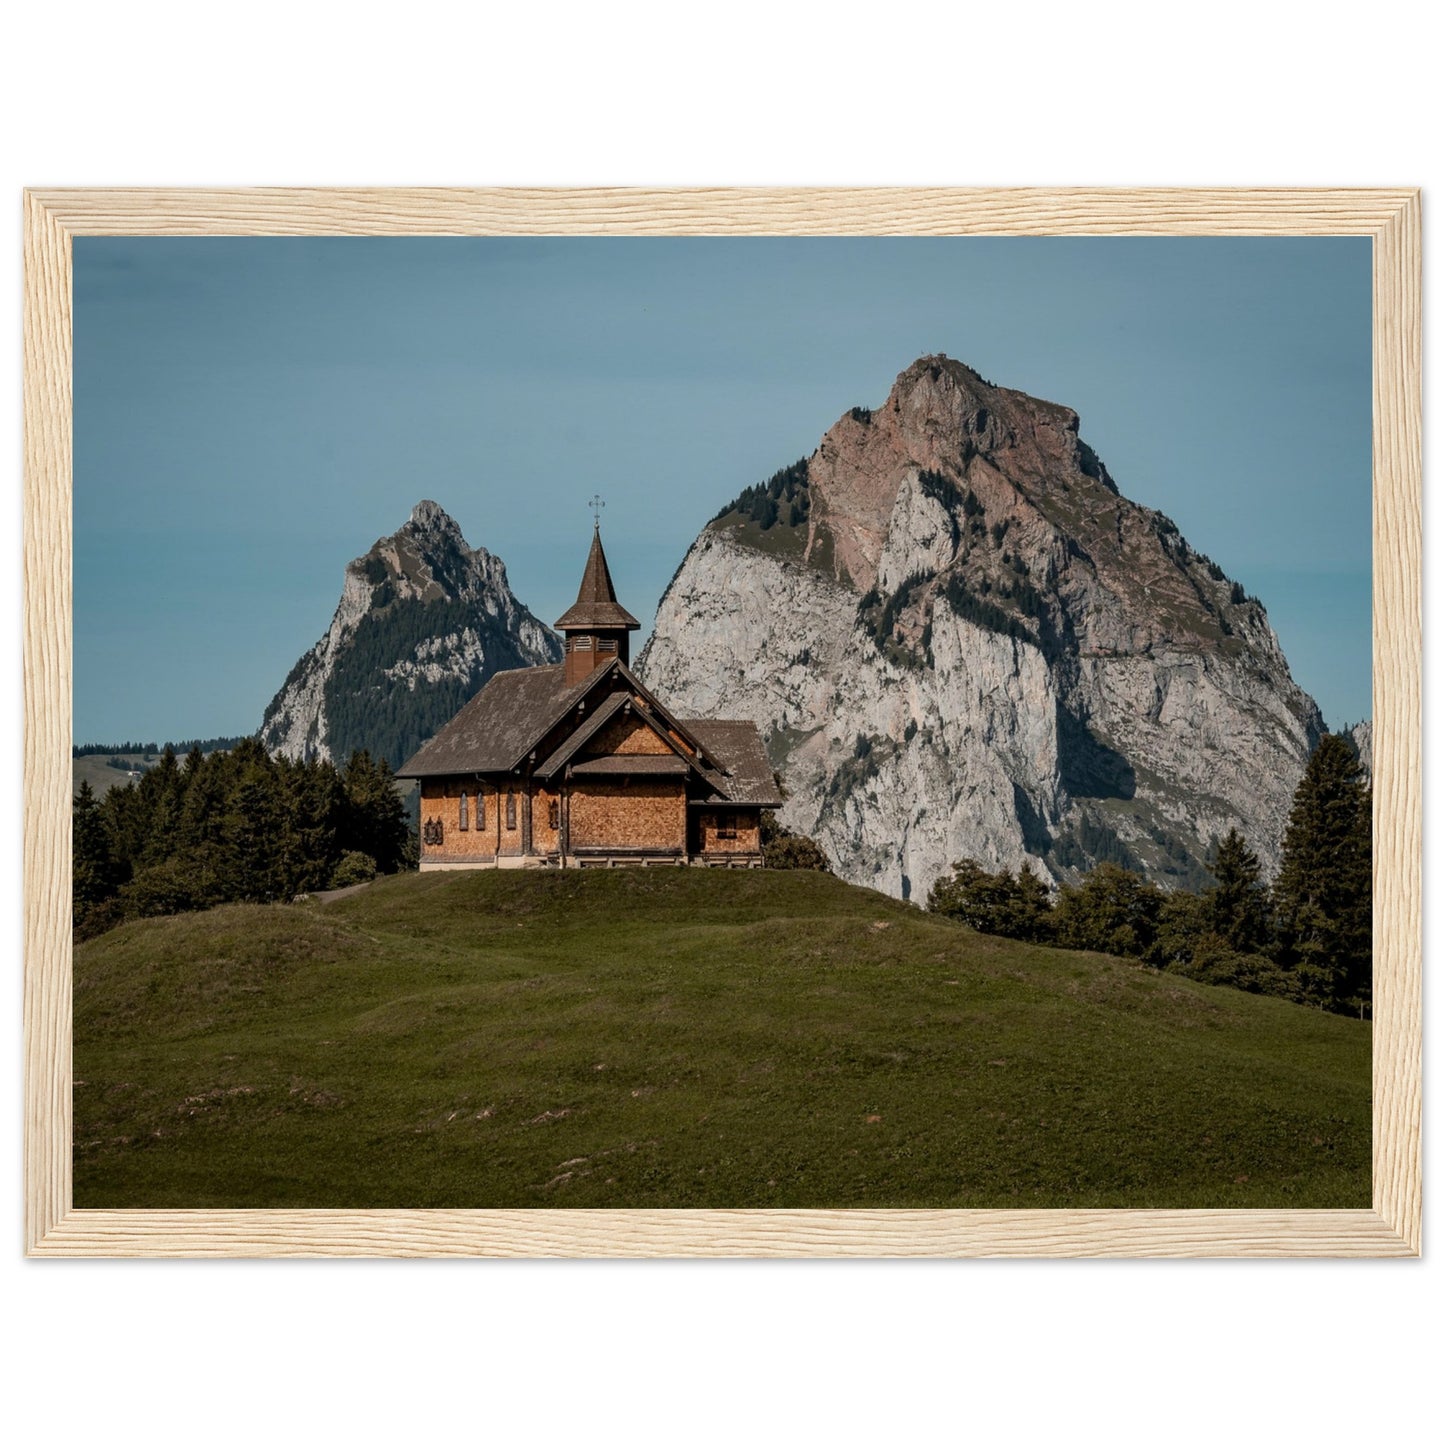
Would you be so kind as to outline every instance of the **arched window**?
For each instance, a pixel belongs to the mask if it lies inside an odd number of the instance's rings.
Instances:
[[[485,794],[479,786],[476,795],[476,827],[480,831],[486,827],[486,815]]]
[[[509,791],[506,798],[506,825],[509,830],[514,830],[517,825],[516,794]]]
[[[468,804],[468,796],[465,790],[462,790],[459,797],[459,807],[458,826],[460,831],[468,831],[469,827]]]

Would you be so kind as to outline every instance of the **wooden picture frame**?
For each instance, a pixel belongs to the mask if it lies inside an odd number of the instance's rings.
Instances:
[[[1419,191],[1400,188],[1292,190],[591,189],[587,190],[32,190],[24,196],[25,938],[24,1008],[26,1249],[33,1256],[547,1255],[552,1256],[1415,1256],[1421,1241],[1421,232]],[[609,235],[1371,236],[1373,242],[1374,562],[1373,572],[1375,873],[1372,1208],[1353,1210],[74,1210],[71,1200],[71,948],[70,839],[71,651],[71,238],[78,235],[545,235]]]

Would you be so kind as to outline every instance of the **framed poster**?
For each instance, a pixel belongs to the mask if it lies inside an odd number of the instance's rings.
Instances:
[[[26,196],[26,857],[27,1245],[34,1255],[1408,1255],[1418,1253],[1420,1221],[1420,450],[1419,195],[1411,191],[251,191],[38,191]],[[1049,344],[1049,298],[1145,287],[1149,251],[1189,239],[1223,248],[1355,238],[1361,305],[1368,285],[1372,429],[1372,905],[1363,916],[1365,972],[1322,962],[1316,934],[1227,938],[1234,916],[1166,941],[1165,897],[1217,906],[1230,846],[1249,886],[1286,876],[1300,772],[1332,732],[1288,672],[1261,603],[1108,468],[1073,409],[939,349],[905,355],[842,413],[810,455],[716,493],[675,552],[646,654],[628,653],[638,619],[608,568],[677,469],[706,470],[668,431],[667,349],[688,326],[717,356],[712,422],[723,434],[741,349],[782,398],[787,350],[768,368],[747,316],[799,324],[791,305],[813,275],[810,346],[846,349],[848,327],[826,328],[865,276],[944,274],[964,252],[1013,298],[1039,302],[1035,354]],[[556,427],[575,463],[598,449],[558,401],[621,372],[639,377],[626,430],[669,438],[669,458],[633,492],[618,472],[574,542],[561,530],[559,642],[430,496],[352,565],[333,624],[278,690],[255,741],[215,737],[185,765],[150,744],[82,736],[71,707],[96,687],[72,650],[100,547],[81,553],[79,464],[117,458],[75,378],[216,368],[218,351],[163,338],[247,334],[301,315],[354,238],[372,238],[363,270],[328,301],[364,370],[389,345],[444,403],[405,442],[438,471],[462,411],[446,348],[419,354],[413,316],[364,309],[418,255],[511,271],[478,315],[499,336],[550,346],[553,393],[488,415],[498,446],[518,449],[510,515],[550,536],[571,493],[522,463]],[[168,257],[301,256],[289,290],[169,293],[173,332],[103,315],[76,268],[110,268],[113,301],[164,237]],[[85,854],[90,927],[75,930],[81,851],[94,815],[76,809],[65,749],[173,787],[175,811],[120,856]],[[469,612],[416,637],[350,694],[335,685],[342,647],[406,602],[448,608],[484,587],[508,635],[468,638]],[[297,768],[295,788],[341,789],[326,843],[237,853],[236,837],[302,836],[294,815],[209,757]],[[392,797],[347,750],[376,751],[417,788],[416,873],[366,882],[398,868],[360,800]],[[622,266],[638,287],[669,266],[702,285],[711,309],[608,310]],[[350,1062],[325,1068],[244,1039],[259,1000]],[[280,957],[317,959],[360,1010],[339,1021],[281,983]],[[160,413],[175,435],[247,414],[260,432],[287,411],[243,398],[217,375],[207,414]],[[968,739],[969,785],[888,810]],[[647,958],[658,974],[570,974],[553,994],[556,956]],[[369,1077],[437,1078],[428,1050],[467,1079],[378,1104]],[[1279,1048],[1268,1069],[1227,1107],[1207,1102],[1244,1053]],[[1187,273],[1193,308],[1222,335],[1236,304]],[[564,316],[581,298],[604,340],[581,362]],[[265,909],[182,944],[206,904]],[[1331,1059],[1319,1100],[1288,1069],[1303,1056]],[[181,819],[213,772],[223,794],[187,835]],[[420,1001],[413,982],[428,960],[457,996]],[[1217,711],[1243,688],[1262,701],[1250,717]],[[203,845],[229,861],[205,894]],[[272,398],[298,382],[294,364],[259,387]],[[224,668],[196,660],[197,687],[216,688]],[[472,946],[496,966],[486,979],[466,973]],[[330,417],[288,443],[310,455]],[[873,313],[916,303],[902,282]],[[398,971],[366,983],[380,948]]]

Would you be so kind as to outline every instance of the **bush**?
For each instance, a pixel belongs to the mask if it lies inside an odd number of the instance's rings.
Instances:
[[[1268,958],[1257,954],[1240,954],[1225,949],[1214,951],[1201,951],[1196,954],[1194,969],[1182,971],[1202,982],[1297,1002],[1303,998],[1300,982],[1295,975]]]
[[[777,821],[775,813],[768,809],[761,816],[760,835],[764,864],[768,869],[817,871],[831,874],[831,865],[819,845],[809,837],[795,833]]]
[[[1062,888],[1055,918],[1060,945],[1068,948],[1109,953],[1152,960],[1164,895],[1153,883],[1112,863],[1102,863],[1091,871],[1078,889]]]
[[[223,892],[214,876],[191,859],[173,857],[140,870],[131,881],[120,889],[119,897],[125,916],[133,918],[155,917],[200,910],[213,906],[223,900]]]
[[[377,876],[377,866],[375,861],[370,855],[356,851],[348,851],[342,857],[332,873],[329,886],[333,888],[347,887],[372,881]]]
[[[969,859],[954,863],[952,875],[939,878],[929,893],[928,910],[964,923],[980,932],[1034,942],[1047,941],[1052,933],[1052,909],[1048,888],[1023,867],[1015,875],[1006,870],[993,875]]]

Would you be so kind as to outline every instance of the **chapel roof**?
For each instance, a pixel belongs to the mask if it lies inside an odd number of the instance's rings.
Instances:
[[[621,628],[629,630],[639,629],[641,624],[618,602],[600,539],[600,530],[594,527],[594,536],[576,601],[553,626],[560,630],[610,629]]]
[[[771,808],[781,807],[783,801],[757,725],[749,720],[722,720],[682,719],[683,724],[726,769],[725,775],[708,768],[707,775],[722,798],[733,803]]]
[[[398,770],[398,776],[415,778],[462,773],[508,772],[543,733],[556,723],[572,703],[581,698],[602,670],[567,688],[563,663],[497,672],[469,702]]]
[[[586,700],[590,691],[607,681],[608,688],[621,681],[626,689],[609,692],[597,706],[588,705],[577,726],[536,769],[537,776],[549,776],[579,752],[579,743],[590,738],[635,695],[639,705],[637,714],[665,729],[673,724],[701,748],[701,757],[686,764],[708,782],[717,800],[746,806],[777,807],[783,803],[757,725],[747,720],[675,719],[625,665],[615,659],[568,688],[562,663],[499,672],[429,741],[396,772],[399,777],[413,778],[510,772]]]

